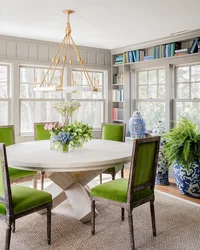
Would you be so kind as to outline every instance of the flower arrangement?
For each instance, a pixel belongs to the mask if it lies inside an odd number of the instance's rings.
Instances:
[[[51,143],[51,149],[64,152],[68,152],[69,148],[69,144],[73,149],[80,148],[82,148],[83,144],[84,143],[92,139],[92,127],[87,124],[80,122],[75,121],[74,123],[68,125],[60,123],[47,123],[44,128],[44,129],[49,131],[51,135],[50,141]]]
[[[44,127],[44,129],[49,131],[51,136],[50,141],[51,145],[51,149],[64,152],[68,152],[69,148],[69,144],[73,149],[79,148],[82,148],[83,144],[84,143],[92,139],[92,127],[85,123],[76,121],[70,124],[69,123],[73,113],[75,111],[81,106],[80,102],[76,101],[66,102],[68,101],[63,101],[53,105],[53,109],[54,108],[61,114],[63,118],[63,122],[61,123],[47,123]]]
[[[69,124],[71,118],[73,113],[74,113],[74,111],[78,110],[81,105],[79,104],[81,103],[75,100],[74,100],[70,102],[68,101],[62,101],[58,103],[55,103],[53,106],[54,109],[62,115],[62,122],[65,124]]]

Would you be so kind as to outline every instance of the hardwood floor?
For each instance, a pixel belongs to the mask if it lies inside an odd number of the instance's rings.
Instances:
[[[169,178],[170,185],[166,186],[157,185],[155,186],[156,190],[169,194],[188,201],[193,202],[200,205],[200,198],[195,198],[181,194],[177,187],[177,186],[173,178]],[[129,169],[124,169],[124,174],[125,178],[127,178],[129,174]]]

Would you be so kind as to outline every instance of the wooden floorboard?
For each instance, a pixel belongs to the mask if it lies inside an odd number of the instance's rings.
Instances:
[[[197,204],[200,204],[200,198],[195,198],[185,195],[181,194],[178,188],[177,187],[177,186],[174,179],[173,178],[169,178],[170,185],[166,186],[158,185],[155,186],[156,190],[169,194],[174,196],[188,201],[193,202]],[[123,169],[125,170],[124,173],[125,178],[128,178],[129,173],[129,169]]]

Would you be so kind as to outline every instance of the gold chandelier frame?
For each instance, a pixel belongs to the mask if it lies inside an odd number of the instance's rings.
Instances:
[[[64,10],[63,13],[67,14],[67,25],[65,31],[65,35],[55,55],[52,59],[49,67],[46,72],[42,81],[39,85],[35,82],[34,85],[34,91],[62,91],[71,92],[79,90],[80,89],[76,87],[76,82],[74,79],[73,71],[72,64],[73,66],[72,55],[72,48],[73,48],[76,54],[77,60],[82,68],[83,72],[88,84],[88,87],[84,87],[85,92],[86,91],[98,91],[99,86],[99,82],[94,76],[94,84],[92,81],[89,74],[88,73],[86,67],[78,49],[73,39],[71,34],[70,15],[74,13],[76,11],[72,10]],[[72,80],[71,86],[63,86],[64,74],[65,66],[67,62],[67,58],[70,66],[71,72],[71,82]],[[61,72],[60,81],[59,85],[55,86],[51,85],[57,68],[61,63],[62,65]],[[50,79],[49,83],[47,83],[47,77],[50,70],[53,70]]]

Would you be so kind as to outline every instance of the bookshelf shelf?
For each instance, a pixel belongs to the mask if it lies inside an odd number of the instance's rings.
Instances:
[[[115,101],[113,97],[114,92],[112,92],[112,113],[111,117],[112,122],[124,122],[127,124],[132,113],[137,107],[137,80],[137,72],[141,70],[146,70],[156,68],[166,68],[166,82],[173,84],[173,75],[172,71],[174,66],[179,65],[192,64],[200,62],[200,30],[189,34],[165,38],[131,46],[128,46],[112,50],[111,60],[112,64],[111,70],[112,76],[112,84],[111,89],[115,91],[123,89],[123,99],[119,101]],[[122,75],[123,83],[117,84],[115,79],[116,75]],[[116,117],[116,112],[120,111],[120,117]],[[166,100],[167,104],[168,100]],[[128,125],[127,130],[128,132]]]

